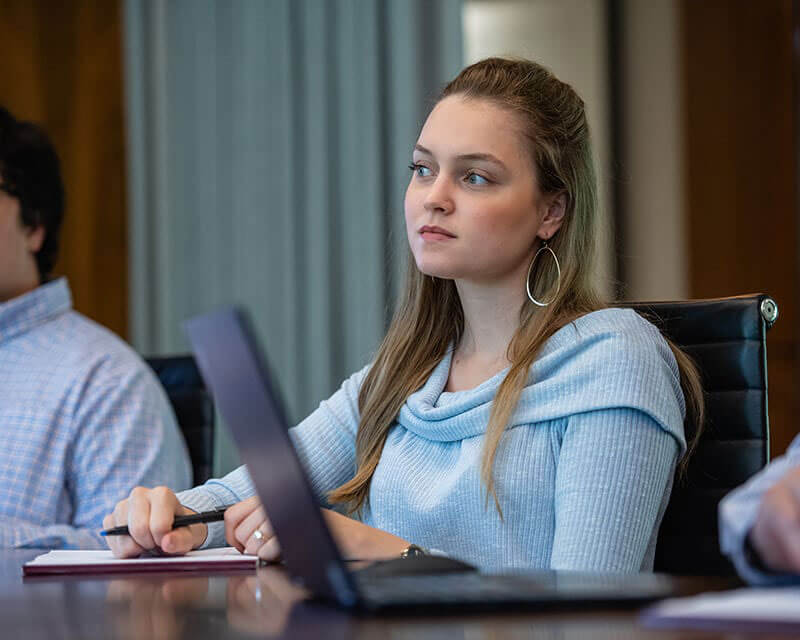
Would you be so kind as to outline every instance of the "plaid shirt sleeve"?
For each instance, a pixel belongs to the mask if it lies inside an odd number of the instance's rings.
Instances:
[[[65,488],[74,509],[70,525],[62,524],[36,525],[19,518],[0,520],[0,547],[105,548],[105,541],[99,534],[104,516],[137,485],[149,486],[166,485],[178,491],[190,485],[191,471],[185,446],[163,390],[143,363],[132,367],[129,358],[117,365],[112,358],[96,368],[83,389],[71,422],[72,441],[67,451],[65,465]]]

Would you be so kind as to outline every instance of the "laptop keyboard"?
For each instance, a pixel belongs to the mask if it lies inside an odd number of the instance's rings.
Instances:
[[[393,603],[423,604],[442,603],[472,603],[503,602],[536,599],[532,597],[535,593],[543,594],[546,590],[539,584],[531,580],[513,576],[492,576],[482,575],[476,572],[417,576],[403,576],[374,578],[366,576],[355,576],[358,587],[365,599],[376,604],[385,605]]]
[[[606,600],[624,602],[640,601],[668,595],[671,589],[669,584],[654,574],[631,584],[629,576],[606,574],[571,574],[555,576],[552,572],[539,579],[521,574],[489,575],[474,572],[457,572],[428,575],[409,575],[389,577],[379,577],[355,574],[354,577],[364,600],[377,607],[396,605],[533,603],[569,602],[578,599],[589,602]]]

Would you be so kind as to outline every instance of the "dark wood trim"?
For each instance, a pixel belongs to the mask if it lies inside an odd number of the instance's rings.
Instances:
[[[769,401],[772,456],[781,454],[798,430],[800,357],[798,305],[800,284],[797,172],[796,93],[797,53],[792,41],[797,19],[792,13],[796,0],[710,0],[706,2],[681,1],[683,27],[682,36],[686,138],[686,192],[691,296],[704,298],[762,291],[777,300],[781,316],[768,335]]]
[[[34,121],[47,131],[59,155],[66,192],[66,213],[60,237],[61,250],[54,275],[66,275],[70,280],[75,308],[126,339],[128,332],[128,248],[126,156],[122,58],[122,7],[118,0],[76,0],[72,2],[30,2],[26,0],[3,0],[0,4],[0,56],[3,78],[0,84],[0,102],[20,119]]]

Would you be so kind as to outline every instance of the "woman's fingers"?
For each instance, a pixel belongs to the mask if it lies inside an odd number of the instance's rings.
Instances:
[[[117,557],[130,557],[139,555],[145,550],[159,548],[167,553],[176,554],[185,553],[202,545],[207,535],[207,525],[202,524],[173,528],[175,515],[193,512],[180,504],[175,494],[165,486],[152,489],[137,487],[131,493],[130,497],[117,504],[113,513],[104,518],[104,527],[127,525],[129,536],[110,536],[107,542]],[[224,515],[226,540],[242,553],[259,554],[262,558],[273,560],[279,557],[280,549],[270,524],[256,496],[231,506]],[[267,549],[261,549],[268,543]]]
[[[155,548],[156,544],[150,531],[150,522],[151,516],[150,509],[149,490],[142,487],[135,487],[131,493],[128,502],[128,519],[127,524],[130,536],[136,544],[145,549],[150,549]]]
[[[181,510],[181,506],[179,503],[175,494],[165,487],[158,487],[148,492],[148,499],[151,505],[148,524],[147,525],[155,545],[163,548],[162,545],[162,538],[173,531],[172,525],[173,525],[175,514]]]
[[[240,552],[253,555],[260,554],[262,548],[274,535],[272,528],[260,503],[258,497],[253,497],[236,504],[229,508],[225,514],[226,541],[237,548]],[[272,550],[273,546],[268,547]]]
[[[245,544],[239,541],[236,536],[236,531],[240,524],[256,509],[261,505],[257,497],[253,497],[232,505],[226,510],[224,519],[225,527],[225,537],[228,544],[237,548],[240,552],[244,552],[244,548]]]
[[[129,536],[107,536],[106,540],[113,554],[117,557],[123,558],[130,557],[135,557],[141,554],[145,550]],[[127,524],[128,510],[128,500],[123,500],[115,506],[115,510],[104,518],[103,525],[106,530],[117,526],[123,526]]]
[[[272,535],[265,543],[261,545],[257,552],[258,557],[269,562],[276,562],[280,560],[281,554],[280,544],[276,536]]]
[[[121,558],[132,557],[136,557],[142,553],[144,549],[133,541],[129,536],[107,536],[106,541],[114,556]],[[127,500],[123,500],[116,505],[114,511],[106,516],[103,521],[103,529],[109,529],[117,526],[124,525],[127,521]]]
[[[175,515],[195,513],[180,504],[174,492],[164,486],[151,489],[136,487],[131,492],[130,496],[116,505],[112,513],[105,517],[102,525],[106,528],[117,526],[128,526],[129,535],[115,536],[107,536],[107,543],[116,557],[132,557],[140,555],[143,551],[158,548],[168,553],[178,554],[187,552],[203,543],[207,534],[207,526],[203,524],[173,529]]]
[[[244,544],[245,549],[245,553],[256,555],[262,545],[274,535],[270,524],[265,515],[263,509],[259,507],[248,516],[237,528],[235,533],[237,540]]]
[[[207,533],[207,525],[203,524],[192,525],[188,527],[173,528],[174,519],[177,514],[188,514],[193,512],[180,504],[175,494],[165,487],[159,487],[150,491],[151,512],[149,526],[151,534],[157,546],[167,553],[176,554],[185,553],[201,545],[205,540]]]
[[[185,554],[200,545],[195,545],[195,536],[190,527],[179,527],[162,536],[160,544],[157,546],[166,553],[174,555]]]
[[[257,497],[253,497],[230,507],[226,512],[225,517],[226,540],[241,552],[255,554],[260,545],[272,535],[271,527]],[[254,537],[256,531],[260,532]]]

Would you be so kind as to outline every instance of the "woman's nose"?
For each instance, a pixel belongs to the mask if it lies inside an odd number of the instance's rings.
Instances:
[[[447,214],[453,211],[453,204],[452,195],[447,177],[440,173],[430,187],[425,197],[424,204],[426,211]]]

